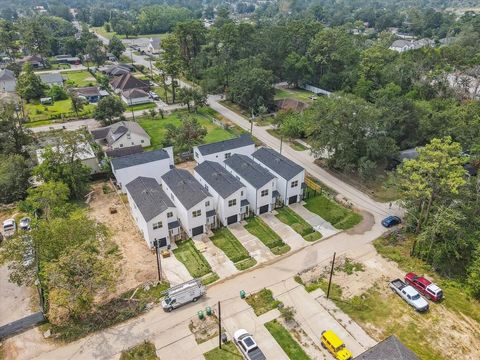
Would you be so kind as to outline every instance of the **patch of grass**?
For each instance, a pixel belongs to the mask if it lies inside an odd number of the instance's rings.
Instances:
[[[326,294],[328,290],[328,281],[322,277],[310,282],[306,283],[302,280],[300,276],[296,275],[294,279],[296,282],[304,286],[305,290],[308,292],[312,292],[318,289],[322,289]],[[340,286],[332,282],[330,290],[330,298],[341,299],[342,297],[342,290]]]
[[[336,266],[335,270],[338,271],[344,272],[349,275],[353,274],[354,272],[363,271],[365,270],[364,265],[361,263],[353,261],[349,258],[346,258],[344,263],[340,266]]]
[[[310,358],[305,352],[298,342],[292,337],[287,329],[275,319],[271,321],[264,324],[267,329],[274,338],[290,359],[301,360],[310,360]]]
[[[233,342],[229,341],[227,343],[223,344],[221,349],[215,348],[203,354],[205,359],[206,360],[243,360],[243,357]]]
[[[126,39],[126,35],[120,35],[115,32],[111,31],[112,32],[107,32],[103,26],[99,26],[101,27],[92,27],[93,30],[100,35],[108,39],[112,39],[111,38],[116,35],[118,38],[122,39]],[[148,34],[130,35],[129,34],[128,39],[147,38],[159,38],[161,39],[168,35],[168,33],[156,33],[152,34]]]
[[[290,250],[290,246],[284,243],[278,234],[276,234],[259,216],[255,216],[250,218],[246,219],[247,224],[245,225],[245,229],[260,240],[276,255],[280,255],[285,253]]]
[[[234,235],[230,231],[228,228],[222,228],[214,231],[214,236],[210,238],[214,245],[221,249],[226,255],[235,265],[237,269],[242,270],[252,266],[256,264],[255,260],[251,258],[248,252]]]
[[[355,212],[342,206],[334,201],[322,195],[319,195],[305,199],[306,204],[305,207],[310,211],[318,215],[333,225],[336,229],[349,229],[356,225],[362,221],[362,216]]]
[[[317,231],[301,217],[288,207],[285,206],[276,210],[278,214],[274,215],[281,221],[294,229],[298,233],[307,241],[314,241],[320,239],[323,235]]]
[[[58,70],[69,69],[71,68],[70,64],[58,63],[51,63],[49,68],[52,70]]]
[[[45,123],[36,123],[42,121],[48,121],[56,119],[63,119],[76,118],[77,116],[75,112],[71,108],[71,103],[70,99],[56,101],[50,105],[43,105],[39,103],[29,103],[25,104],[24,108],[31,122],[27,123],[29,127],[45,125]],[[96,105],[88,104],[84,106],[83,112],[79,112],[79,117],[85,117],[91,115],[95,106]]]
[[[28,128],[38,127],[40,126],[49,125],[53,123],[53,121],[51,120],[39,120],[37,121],[33,121],[25,123],[24,126]]]
[[[159,359],[156,354],[156,350],[154,344],[150,342],[146,341],[143,343],[135,346],[129,349],[121,352],[120,360],[155,360]]]
[[[293,140],[293,141],[289,143],[290,147],[295,150],[298,151],[304,151],[309,149],[302,144],[297,141]]]
[[[62,75],[67,78],[67,83],[70,82],[75,86],[78,87],[95,86],[97,83],[96,79],[89,71],[85,70],[81,70],[77,71],[74,71],[62,72]]]
[[[249,119],[251,118],[251,113],[250,113],[245,109],[239,105],[228,100],[222,100],[220,101],[219,101],[222,105],[235,112],[240,115],[245,117]]]
[[[137,290],[133,289],[123,295],[124,298],[129,298],[135,293],[132,299],[143,300],[150,302],[159,302],[164,296],[164,292],[170,288],[169,282],[165,281],[154,285],[148,286],[148,289],[144,286],[140,286]]]
[[[157,107],[155,106],[157,105],[153,102],[148,102],[150,103],[139,104],[128,106],[127,112],[128,111],[136,111],[149,109]]]
[[[177,248],[173,250],[173,252],[177,259],[185,265],[191,276],[195,278],[199,278],[212,272],[212,270],[209,264],[202,254],[198,251],[194,245],[193,240],[190,239],[177,242]]]
[[[258,292],[251,294],[245,299],[248,304],[252,307],[256,315],[259,316],[269,311],[277,308],[282,302],[278,300],[274,299],[272,291],[268,289],[264,288]]]
[[[290,99],[294,99],[300,101],[308,103],[312,103],[314,101],[309,98],[311,95],[315,96],[315,94],[309,91],[301,89],[295,88],[289,89],[283,88],[281,89],[275,89],[275,93],[274,100]]]
[[[219,278],[218,274],[214,272],[211,273],[205,276],[201,279],[202,284],[206,286],[218,280]]]

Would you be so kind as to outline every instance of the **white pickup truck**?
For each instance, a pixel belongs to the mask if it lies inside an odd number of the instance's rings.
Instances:
[[[248,360],[265,360],[266,358],[263,353],[257,345],[252,336],[247,331],[243,329],[238,329],[240,330],[235,331],[234,336],[233,334],[234,341],[237,345],[241,351],[244,357]]]
[[[415,290],[412,286],[408,285],[400,279],[396,279],[390,282],[390,288],[394,291],[401,297],[411,306],[416,310],[420,312],[424,312],[429,309],[429,305],[427,301],[422,297],[420,295],[417,290]]]

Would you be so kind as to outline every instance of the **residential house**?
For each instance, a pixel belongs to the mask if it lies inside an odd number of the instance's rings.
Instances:
[[[64,82],[65,80],[63,76],[59,73],[39,73],[38,75],[42,83],[48,86],[51,86],[56,85],[62,87],[63,87]]]
[[[76,155],[76,159],[80,160],[82,164],[90,168],[91,174],[97,173],[101,172],[100,166],[96,155],[91,146],[87,141],[83,143],[78,145],[78,151]],[[43,163],[44,159],[43,155],[47,147],[41,148],[36,150],[37,162],[39,164]],[[64,147],[61,145],[55,145],[51,147],[54,152],[60,151],[61,154],[64,150]]]
[[[194,158],[198,164],[199,164],[206,160],[213,161],[221,163],[232,155],[235,154],[239,154],[249,156],[255,151],[255,145],[250,135],[248,134],[244,134],[236,138],[213,143],[196,146],[193,148]]]
[[[35,55],[29,55],[15,61],[21,66],[23,66],[23,64],[27,62],[31,64],[34,69],[44,68],[44,62],[42,58],[42,57]]]
[[[118,65],[111,65],[99,68],[99,71],[110,77],[114,77],[123,75],[127,74],[131,72],[131,69],[124,65],[120,64]]]
[[[142,146],[140,145],[134,145],[136,146],[125,147],[123,148],[109,149],[105,151],[105,155],[109,158],[115,158],[134,154],[141,153],[144,151]]]
[[[250,208],[250,211],[258,215],[272,210],[280,197],[280,193],[276,190],[277,186],[277,180],[273,174],[265,168],[246,155],[235,154],[224,161],[226,169],[231,173],[246,186],[246,193]]]
[[[110,161],[113,174],[116,178],[117,184],[122,191],[125,192],[125,185],[132,181],[139,176],[151,177],[156,179],[160,184],[162,175],[168,172],[174,163],[173,156],[173,148],[169,148],[156,150],[147,152],[137,153],[130,155],[115,158]]]
[[[133,88],[122,92],[121,95],[121,99],[129,106],[148,103],[153,102],[153,100],[145,90],[137,88]]]
[[[92,130],[90,131],[95,141],[101,145],[106,146],[110,149],[126,148],[136,146],[146,147],[150,146],[150,137],[138,123],[131,121],[121,121],[108,126]]]
[[[193,176],[190,172],[184,169],[174,168],[162,176],[162,188],[174,203],[177,210],[178,218],[183,229],[189,237],[200,235],[206,233],[207,231],[216,227],[216,212],[214,208],[213,199],[211,195]]]
[[[361,354],[354,358],[354,360],[419,360],[419,358],[399,340],[395,335],[391,335],[385,339]]]
[[[101,98],[109,95],[107,91],[99,89],[100,88],[93,86],[89,86],[91,87],[86,87],[76,88],[72,90],[80,97],[83,98],[90,103],[97,103]]]
[[[402,40],[395,40],[389,48],[391,50],[399,52],[403,52],[414,49],[414,45],[412,40],[406,40],[400,39]]]
[[[126,185],[126,192],[132,215],[149,248],[153,248],[155,241],[159,241],[159,248],[169,248],[171,243],[180,235],[179,223],[177,219],[177,212],[174,204],[162,189],[156,179],[147,177],[138,177]]]
[[[107,60],[110,61],[114,62],[118,60],[115,55],[114,55],[111,53],[106,53]]]
[[[16,86],[16,78],[14,72],[8,69],[5,69],[0,71],[0,92],[15,92]]]
[[[68,55],[59,55],[55,56],[56,63],[63,64],[79,65],[81,64],[81,60],[79,57]]]
[[[303,196],[303,192],[305,185],[305,169],[299,165],[272,149],[263,147],[256,150],[252,155],[253,159],[262,166],[269,170],[277,179],[277,189],[281,196],[282,202],[285,204],[290,204],[300,202]]]
[[[149,43],[146,49],[147,53],[152,54],[159,54],[160,52],[160,39],[158,38],[150,38]]]
[[[149,91],[149,84],[137,78],[130,73],[128,73],[113,78],[110,82],[111,87],[113,88],[116,93],[121,93],[133,89],[140,89],[145,91]]]
[[[249,209],[245,185],[233,175],[225,169],[223,165],[219,163],[210,161],[205,161],[195,167],[194,176],[200,183],[213,197],[214,203],[214,207],[217,213],[217,217],[221,223],[225,226],[235,223],[243,219],[247,216]]]

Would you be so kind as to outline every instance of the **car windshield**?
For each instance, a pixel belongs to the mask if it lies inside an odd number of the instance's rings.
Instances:
[[[13,229],[13,225],[4,225],[3,227],[5,231],[7,231],[11,229]]]
[[[418,294],[414,295],[410,298],[413,300],[418,300],[420,297],[420,295]]]
[[[252,338],[250,337],[246,337],[244,340],[245,345],[248,347],[250,347],[254,345],[255,344]]]
[[[165,302],[168,304],[170,304],[171,300],[171,298],[167,297],[166,299],[165,297]]]

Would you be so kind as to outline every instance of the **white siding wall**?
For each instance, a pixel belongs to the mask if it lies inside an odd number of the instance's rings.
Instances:
[[[132,181],[139,176],[155,178],[159,184],[162,182],[161,176],[170,170],[170,158],[148,163],[125,168],[118,170],[112,169],[115,177],[122,191],[125,192],[125,185]]]
[[[194,157],[197,163],[199,164],[206,160],[221,163],[226,159],[225,155],[228,153],[232,154],[238,154],[245,155],[250,157],[255,150],[255,144],[250,145],[246,146],[226,151],[210,154],[205,156],[201,154],[197,147],[194,147]]]
[[[9,80],[7,81],[0,81],[0,91],[11,92],[15,92],[16,86],[16,81]]]
[[[138,98],[128,99],[122,95],[121,97],[124,102],[129,106],[134,105],[147,103],[152,102],[152,98],[151,100],[148,96],[146,97],[142,97]]]
[[[141,145],[142,147],[146,147],[150,146],[150,140],[148,137],[140,136],[140,135],[128,132],[128,133],[124,135],[110,146],[112,149],[116,149],[126,147],[130,147],[136,145]],[[142,142],[143,139],[143,144]]]

